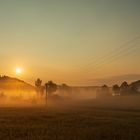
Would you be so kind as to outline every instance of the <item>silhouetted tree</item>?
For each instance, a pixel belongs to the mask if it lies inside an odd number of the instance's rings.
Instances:
[[[60,87],[61,89],[68,92],[70,89],[70,87],[66,84],[63,83]]]
[[[46,100],[47,98],[47,97],[52,95],[52,93],[56,92],[57,88],[57,85],[51,81],[49,81],[45,84],[46,90]]]
[[[66,84],[63,83],[63,84],[59,86],[59,93],[65,96],[68,96],[71,92],[72,94],[72,88]]]
[[[66,84],[64,83],[60,86],[64,89],[67,89],[69,86]]]
[[[136,87],[135,86],[131,86],[130,85],[129,90],[132,95],[136,94],[140,94],[140,93]]]
[[[110,94],[109,87],[107,85],[103,85],[98,91],[97,98],[98,96],[101,97],[105,97],[109,95]]]
[[[103,85],[101,88],[102,92],[105,93],[109,93],[109,87],[107,85]]]
[[[36,90],[39,97],[42,97],[44,93],[44,86],[40,85],[42,84],[42,80],[41,80],[38,78],[35,82]]]
[[[132,88],[134,89],[139,92],[140,92],[140,80],[133,82],[130,84],[130,87],[134,87]]]
[[[122,83],[120,87],[120,92],[123,96],[123,94],[128,94],[129,90],[129,86],[127,82],[126,81]]]
[[[120,93],[120,88],[117,84],[115,85],[114,85],[112,89],[115,95],[119,95]]]
[[[38,87],[40,87],[42,83],[42,82],[43,81],[38,78],[35,82],[35,86]]]

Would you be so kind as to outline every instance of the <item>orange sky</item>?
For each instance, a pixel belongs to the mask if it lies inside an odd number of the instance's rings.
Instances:
[[[4,75],[15,76],[34,84],[34,80],[39,77],[45,82],[49,80],[55,81],[58,83],[67,83],[70,85],[99,85],[104,83],[109,84],[111,80],[118,83],[124,80],[132,81],[140,79],[140,70],[139,59],[140,51],[139,47],[140,33],[139,27],[140,23],[140,2],[136,0],[127,0],[122,1],[120,0],[113,2],[112,0],[102,1],[93,0],[81,1],[74,0],[70,1],[56,0],[52,1],[46,0],[47,1],[25,0],[14,0],[14,2],[9,0],[0,2],[0,18],[1,16],[0,28],[1,32],[0,37],[0,60],[1,66],[0,73]],[[22,71],[21,75],[17,75],[15,72],[16,67],[21,67]]]

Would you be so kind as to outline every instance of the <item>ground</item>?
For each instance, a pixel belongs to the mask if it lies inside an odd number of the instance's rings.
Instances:
[[[62,105],[57,106],[29,107],[0,107],[0,140],[29,140],[140,140],[140,110],[128,109],[116,109],[104,107],[100,107],[89,105],[70,106],[70,105],[66,106]]]

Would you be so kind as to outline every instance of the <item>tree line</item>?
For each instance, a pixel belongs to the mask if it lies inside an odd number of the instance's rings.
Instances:
[[[107,95],[111,96],[110,95],[118,96],[123,95],[131,95],[140,94],[139,89],[134,85],[136,84],[131,84],[129,85],[125,80],[120,86],[117,84],[116,84],[111,87],[110,87],[106,85],[101,86],[97,91],[97,95],[105,96]],[[63,92],[64,91],[68,93],[71,93],[72,91],[72,87],[67,86],[66,84],[61,84],[63,85],[59,86],[55,83],[52,81],[48,81],[43,87],[42,82],[42,80],[41,80],[38,78],[35,82],[36,91],[39,98],[40,96],[40,98],[44,97],[44,91],[45,93],[46,100],[51,97],[52,97],[54,92],[56,92],[59,87],[59,91]],[[140,82],[139,80],[138,82]],[[76,92],[76,89],[75,90]]]
[[[64,92],[65,91],[69,93],[71,90],[71,89],[68,85],[64,84],[63,84],[59,86],[55,83],[53,81],[49,81],[46,83],[44,84],[46,85],[42,85],[42,80],[38,78],[35,82],[35,85],[36,89],[35,87],[37,94],[38,98],[43,98],[44,96],[44,92],[45,94],[46,101],[49,97],[50,98],[53,97],[53,93],[55,93],[58,89],[59,87],[59,91]]]
[[[112,88],[110,88],[106,85],[103,85],[99,91],[98,89],[98,93],[101,95],[110,95],[110,94],[115,96],[126,95],[131,95],[140,94],[139,89],[138,90],[137,86],[131,84],[129,85],[125,80],[120,86],[117,84],[113,85]]]

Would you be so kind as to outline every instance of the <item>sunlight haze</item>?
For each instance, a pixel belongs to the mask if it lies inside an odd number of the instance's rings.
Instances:
[[[1,64],[0,73],[4,75],[16,76],[17,74],[21,73],[20,78],[34,84],[34,80],[39,77],[44,81],[52,80],[58,83],[67,83],[70,85],[99,85],[105,82],[105,83],[110,84],[107,80],[114,79],[118,83],[125,79],[129,81],[140,79],[140,71],[139,58],[140,50],[139,46],[140,28],[139,29],[140,21],[140,0],[0,0],[0,45],[1,49],[0,54],[0,60]],[[12,70],[19,65],[25,70],[22,74],[22,69],[18,68],[16,69],[16,73]]]

